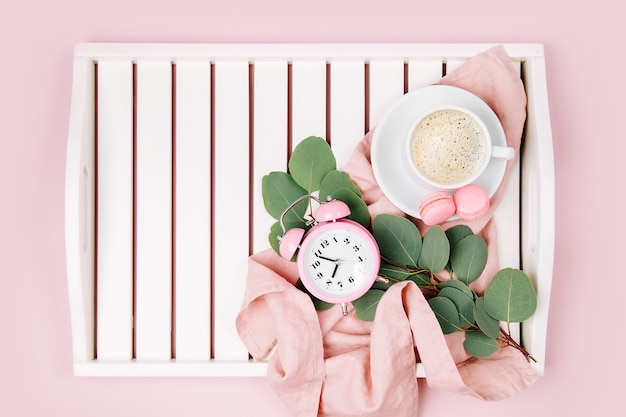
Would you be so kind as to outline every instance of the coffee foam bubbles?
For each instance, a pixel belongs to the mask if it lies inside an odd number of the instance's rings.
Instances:
[[[435,112],[425,117],[416,127],[412,135],[410,147],[411,157],[416,167],[426,178],[435,183],[446,186],[463,183],[474,176],[481,169],[487,157],[487,141],[481,125],[471,116],[463,112],[452,109],[443,109]]]

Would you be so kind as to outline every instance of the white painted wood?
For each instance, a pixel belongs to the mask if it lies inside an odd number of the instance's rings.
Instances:
[[[520,192],[520,161],[518,156],[509,174],[506,187],[498,208],[494,213],[494,220],[496,224],[498,233],[498,245],[499,261],[501,268],[507,267],[520,268],[520,221],[519,214]]]
[[[470,57],[496,45],[492,43],[334,43],[213,43],[209,44],[195,43],[191,44],[179,43],[78,43],[75,48],[75,56],[93,59],[101,59],[107,57],[141,57],[187,59],[202,60],[208,58],[253,60],[285,58],[294,60],[333,57],[339,57],[347,59],[381,58],[388,59],[396,57],[424,58],[441,57]],[[503,45],[509,56],[514,59],[525,59],[544,58],[543,44],[514,43]]]
[[[369,64],[369,129],[374,128],[387,110],[392,104],[404,94],[404,61],[398,58],[386,60],[372,60]]]
[[[408,91],[433,84],[441,79],[443,63],[440,57],[439,59],[410,59],[407,64],[408,68],[407,73],[408,80],[407,81]]]
[[[288,105],[288,64],[286,60],[260,61],[254,64],[254,125],[253,129],[254,145],[253,202],[254,206],[253,225],[253,252],[257,252],[270,247],[268,236],[270,228],[275,221],[265,210],[262,195],[262,180],[263,176],[273,171],[287,171]]]
[[[497,244],[500,268],[520,268],[520,212],[519,208],[520,202],[520,157],[518,154],[509,173],[506,187],[498,208],[494,213],[494,221],[496,225],[498,239]],[[519,323],[513,323],[509,325],[511,336],[519,343],[521,340]],[[511,62],[516,70],[517,74],[521,77],[521,66],[519,62]]]
[[[97,248],[97,358],[103,360],[113,360],[132,359],[133,319],[133,103],[133,65],[131,60],[125,59],[116,61],[104,60],[98,63],[97,109],[98,185],[97,212],[98,241]]]
[[[494,220],[496,224],[498,232],[498,244],[499,260],[501,268],[507,267],[520,268],[520,218],[519,214],[520,194],[520,158],[518,154],[509,175],[506,188],[499,206],[494,215]],[[512,62],[517,72],[521,76],[521,66],[519,62]]]
[[[522,267],[534,283],[537,291],[538,304],[535,314],[522,324],[522,340],[537,360],[532,366],[539,375],[543,375],[545,366],[547,323],[551,289],[551,280],[554,264],[555,220],[555,186],[554,159],[548,101],[545,63],[542,56],[524,61],[524,81],[528,99],[528,117],[525,132],[525,138],[522,156],[522,200],[520,205],[522,213],[521,224]]]
[[[265,377],[267,373],[267,362],[255,361],[243,361],[195,360],[191,361],[174,359],[165,361],[101,361],[97,360],[75,364],[75,376],[139,377],[159,377],[163,376],[172,377]]]
[[[292,149],[296,147],[299,142],[310,136],[318,136],[326,139],[326,61],[322,59],[311,61],[295,60],[292,64]]]
[[[66,261],[69,303],[71,318],[73,357],[74,365],[88,361],[94,358],[94,344],[95,320],[93,304],[95,293],[95,145],[94,137],[95,127],[95,65],[90,58],[75,57],[73,66],[72,92],[66,161],[65,196],[65,231]]]
[[[469,57],[465,58],[455,57],[451,58],[446,59],[446,74],[450,74],[451,73],[459,67],[465,62],[469,59]]]
[[[176,66],[175,77],[175,248],[175,355],[177,359],[192,360],[210,359],[211,347],[211,145],[211,63],[207,61],[179,61]]]
[[[343,169],[353,152],[355,147],[365,134],[365,63],[361,60],[333,60],[330,65],[330,140],[333,152],[337,160],[337,169]]]
[[[249,68],[248,61],[217,61],[214,66],[215,74],[215,150],[214,161],[215,167],[214,224],[214,289],[215,293],[214,342],[214,358],[220,360],[247,360],[248,352],[236,333],[235,320],[240,308],[245,288],[245,281],[249,251]]]
[[[136,86],[137,93],[136,126],[136,324],[136,356],[138,360],[158,360],[169,359],[171,355],[172,249],[172,124],[171,120],[172,108],[172,78],[170,61],[138,60]]]
[[[66,174],[66,236],[69,292],[74,350],[74,367],[76,375],[150,375],[265,376],[266,362],[250,361],[234,330],[234,319],[241,304],[250,243],[248,237],[250,222],[256,223],[257,213],[250,215],[249,187],[243,195],[231,191],[249,186],[247,154],[249,120],[238,116],[247,112],[249,94],[247,81],[248,61],[256,66],[260,61],[292,61],[325,62],[365,60],[384,63],[396,79],[404,62],[408,62],[408,85],[411,89],[415,82],[413,62],[448,60],[452,57],[464,60],[494,45],[488,44],[305,44],[84,44],[76,46]],[[215,242],[223,243],[223,249],[214,248],[214,259],[224,263],[214,266],[215,360],[172,360],[168,358],[154,361],[111,361],[93,360],[95,334],[94,323],[94,187],[94,60],[130,58],[143,64],[149,56],[151,60],[162,58],[166,61],[213,61],[221,74],[215,74],[216,85],[222,92],[215,92],[216,108],[214,171],[216,175],[213,222]],[[537,286],[539,306],[534,316],[522,324],[522,342],[540,362],[532,365],[538,374],[543,374],[549,298],[553,263],[554,227],[554,169],[543,48],[534,44],[509,44],[504,46],[513,60],[524,62],[523,77],[529,101],[520,178],[520,206],[513,209],[521,210],[521,265]],[[370,80],[374,78],[371,109],[387,110],[384,104],[376,104],[384,88],[378,86],[378,63],[370,67]],[[418,364],[415,375],[423,377],[423,368]],[[232,176],[235,165],[244,178]],[[255,136],[255,149],[265,140]],[[399,87],[392,81],[392,90],[403,89],[403,80]],[[369,115],[371,121],[377,120],[375,113]],[[218,335],[226,335],[222,342],[218,342]],[[254,202],[255,211],[261,207]],[[401,63],[399,67],[389,62]]]
[[[84,363],[80,363],[75,366],[75,375],[92,377],[97,376],[134,377],[158,377],[162,376],[175,377],[263,377],[267,375],[268,364],[264,361],[189,361],[171,360],[169,361],[146,362],[112,361],[92,361]],[[416,369],[416,376],[421,378],[425,377],[425,372],[422,364],[417,364]]]

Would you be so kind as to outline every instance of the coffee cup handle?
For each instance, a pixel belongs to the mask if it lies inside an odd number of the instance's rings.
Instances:
[[[491,157],[493,158],[510,160],[511,159],[515,156],[515,152],[514,148],[505,146],[493,146],[491,150]]]

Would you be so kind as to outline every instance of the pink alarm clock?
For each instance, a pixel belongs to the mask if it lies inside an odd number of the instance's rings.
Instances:
[[[378,276],[380,264],[380,252],[376,241],[368,229],[356,222],[346,218],[350,213],[350,209],[344,202],[337,200],[322,202],[312,195],[305,195],[292,203],[281,215],[280,222],[284,235],[280,237],[279,252],[284,259],[291,260],[298,250],[296,261],[300,278],[307,290],[315,297],[323,301],[342,305],[343,315],[347,314],[347,303],[359,298],[369,290]],[[315,213],[313,225],[307,232],[297,227],[285,232],[283,221],[284,215],[298,203],[306,198],[314,199],[320,204]]]

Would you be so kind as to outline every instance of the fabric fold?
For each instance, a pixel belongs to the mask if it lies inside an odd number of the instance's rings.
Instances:
[[[356,318],[351,305],[348,316],[342,316],[338,305],[326,311],[316,311],[308,295],[294,287],[298,276],[295,263],[283,260],[272,249],[250,256],[244,302],[236,324],[239,335],[255,359],[265,359],[273,351],[268,363],[268,379],[273,389],[296,417],[327,416],[339,417],[356,416],[399,417],[416,415],[418,408],[418,387],[415,371],[418,360],[423,365],[429,387],[446,390],[487,400],[496,400],[506,398],[529,387],[537,378],[522,354],[514,348],[502,348],[488,358],[480,359],[468,356],[462,346],[464,334],[460,332],[444,336],[437,320],[422,292],[413,282],[396,283],[386,291],[379,303],[374,322],[364,322]],[[503,47],[496,46],[476,56],[438,82],[463,88],[479,96],[494,110],[503,125],[508,145],[519,151],[526,115],[526,97],[523,85]],[[360,189],[372,217],[384,213],[406,216],[386,198],[377,183],[371,165],[370,148],[373,129],[360,141],[344,169]],[[480,278],[472,284],[472,289],[480,294],[498,269],[497,232],[492,216],[501,199],[513,161],[508,161],[503,182],[491,199],[490,212],[481,219],[467,223],[473,230],[485,238],[489,252],[488,264]],[[424,234],[428,228],[419,219],[411,219]],[[462,221],[455,221],[443,224],[444,230]]]
[[[294,283],[297,279],[297,271],[294,263],[283,260],[272,249],[250,256],[246,290],[243,307],[236,320],[238,334],[256,361],[265,359],[276,345],[275,350],[268,363],[268,379],[275,392],[296,416],[309,417],[317,416],[318,405],[325,376],[322,337],[318,317],[309,296],[295,287]]]

